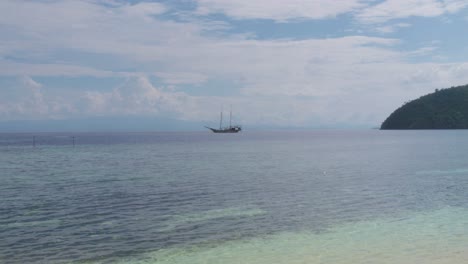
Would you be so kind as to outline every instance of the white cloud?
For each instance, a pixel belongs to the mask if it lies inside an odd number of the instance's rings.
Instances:
[[[129,77],[126,81],[109,92],[89,91],[74,97],[72,103],[74,107],[76,116],[162,116],[175,118],[180,120],[195,121],[202,121],[207,125],[218,124],[219,106],[234,105],[234,122],[249,126],[253,124],[258,125],[304,125],[313,118],[319,118],[310,113],[310,109],[319,109],[320,105],[310,107],[308,99],[297,101],[293,98],[277,96],[259,97],[247,97],[241,96],[233,97],[201,96],[191,96],[185,93],[169,91],[155,87],[146,76]]]
[[[220,105],[233,105],[237,119],[245,125],[258,124],[296,125],[346,123],[377,124],[402,102],[438,88],[467,83],[468,67],[464,64],[408,63],[408,57],[431,54],[433,49],[429,47],[408,51],[398,51],[401,41],[396,39],[356,36],[323,39],[289,40],[256,40],[247,35],[207,34],[207,31],[223,29],[219,22],[188,20],[184,22],[164,21],[158,16],[168,10],[160,4],[147,3],[136,5],[126,5],[119,1],[107,6],[95,1],[5,1],[0,2],[0,26],[9,32],[0,42],[0,55],[9,59],[0,59],[0,75],[14,76],[21,75],[32,76],[19,85],[22,96],[9,100],[6,92],[2,89],[2,96],[6,101],[0,105],[0,118],[49,118],[77,116],[136,115],[170,116],[185,120],[216,120]],[[340,14],[360,7],[362,1],[322,1],[309,1],[310,6],[296,7],[301,2],[276,2],[213,1],[212,9],[206,9],[209,1],[201,1],[197,12],[204,13],[223,12],[238,18],[265,18],[283,21],[295,18],[317,19]],[[60,95],[47,92],[48,88],[34,81],[35,76],[80,76],[85,75],[102,77],[127,76],[127,81],[106,93],[97,88],[72,92],[67,96],[65,91]],[[365,10],[358,15],[363,22],[386,21],[396,17],[439,13],[416,9],[415,0],[398,7],[388,1]],[[225,84],[234,84],[239,91],[235,96],[195,96],[180,92],[181,86],[191,85],[194,90],[210,80],[220,80]],[[445,12],[454,12],[465,6],[459,1],[445,1]],[[78,57],[83,53],[96,61],[59,56],[70,51]],[[122,65],[100,61],[104,55],[126,63]],[[156,76],[164,84],[158,88],[148,81],[150,75]],[[266,5],[264,12],[256,13],[257,3]],[[391,12],[378,11],[381,5],[390,5]],[[439,5],[421,4],[429,10]],[[136,67],[135,73],[119,69]],[[229,4],[235,5],[233,9],[223,8]],[[397,8],[413,9],[405,13]],[[392,27],[403,27],[408,24],[397,24]],[[175,87],[170,92],[166,86]]]
[[[147,115],[152,116],[162,114],[168,114],[173,115],[181,112],[181,106],[187,96],[183,93],[171,92],[170,93],[164,92],[153,86],[146,76],[136,76],[134,77],[128,77],[126,81],[121,85],[115,88],[110,92],[89,91],[84,93],[79,100],[79,108],[84,114],[91,115]]]
[[[380,23],[395,19],[407,18],[415,16],[422,17],[435,17],[450,13],[455,13],[468,6],[468,2],[465,0],[386,0],[386,1],[364,9],[357,14],[356,17],[360,22],[369,23]]]
[[[280,22],[287,22],[291,20],[304,19],[321,19],[332,18],[342,14],[351,14],[355,16],[358,21],[366,23],[380,23],[395,19],[405,18],[414,16],[425,17],[434,17],[458,12],[468,6],[467,0],[387,0],[371,5],[377,1],[367,0],[337,0],[333,1],[321,0],[291,0],[287,1],[277,0],[258,0],[254,1],[246,0],[239,0],[235,1],[227,0],[197,0],[198,6],[197,13],[203,15],[219,13],[238,19],[269,19]],[[381,28],[385,31],[392,30],[389,28]]]
[[[156,72],[155,75],[156,76],[160,78],[166,83],[171,85],[186,84],[201,84],[208,80],[208,76],[203,74],[187,72]]]
[[[393,33],[402,28],[406,28],[411,27],[411,24],[407,23],[397,23],[395,24],[380,26],[375,28],[376,31],[384,34]]]
[[[6,54],[26,52],[31,58],[48,59],[57,51],[65,49],[69,50],[84,51],[91,53],[138,57],[144,60],[148,55],[153,59],[165,51],[157,48],[161,45],[170,45],[185,38],[189,41],[195,41],[203,29],[199,26],[186,23],[179,23],[157,20],[158,12],[150,10],[155,9],[152,3],[148,9],[148,4],[104,6],[90,1],[72,1],[68,0],[48,2],[16,1],[6,0],[0,2],[0,25],[11,31],[7,39],[2,42],[2,53]]]
[[[180,92],[169,91],[155,86],[143,75],[130,77],[110,91],[75,91],[58,96],[45,91],[49,88],[26,76],[19,79],[17,85],[1,91],[0,119],[36,119],[103,116],[161,116],[190,121],[202,121],[207,125],[217,125],[219,106],[234,105],[235,123],[240,123],[248,127],[254,125],[304,126],[332,126],[338,124],[352,124],[356,126],[377,126],[388,114],[405,101],[415,98],[439,88],[468,83],[468,64],[436,64],[432,63],[415,65],[394,62],[387,64],[371,64],[353,71],[357,75],[376,75],[374,80],[353,81],[338,95],[303,96],[268,95],[223,97],[215,96],[193,96]],[[347,81],[346,76],[341,76]],[[366,86],[365,90],[360,85]]]
[[[20,32],[30,32],[25,36],[30,46],[12,45],[8,48],[26,56],[36,53],[37,48],[41,54],[50,50],[53,57],[53,50],[65,48],[80,52],[95,53],[99,60],[99,54],[106,54],[129,61],[135,64],[146,65],[147,74],[153,73],[169,85],[186,84],[201,84],[209,78],[223,79],[227,82],[235,82],[242,86],[245,95],[267,95],[271,94],[284,95],[316,95],[337,94],[344,88],[338,84],[347,82],[349,87],[352,76],[346,69],[354,64],[400,60],[400,54],[387,48],[398,43],[395,39],[373,38],[360,36],[330,39],[313,39],[300,41],[290,40],[251,40],[235,37],[209,37],[203,35],[204,25],[161,21],[157,19],[141,20],[126,16],[121,10],[135,7],[126,5],[109,8],[87,2],[79,3],[64,0],[63,2],[27,2],[15,10],[27,19],[26,23],[13,17],[2,19],[7,22],[21,28]],[[89,67],[58,64],[23,64],[11,62],[5,63],[3,74],[12,74],[47,75],[56,71],[56,75],[87,74],[98,76],[117,74],[129,74],[107,70],[93,69]],[[62,22],[42,20],[46,9],[48,13],[57,14]],[[74,8],[81,10],[69,18],[60,14],[69,12]],[[85,27],[79,27],[71,33],[69,25],[80,24]],[[13,6],[12,2],[6,1],[3,7]],[[47,38],[47,43],[42,42]]]
[[[448,63],[444,64],[426,63],[425,64],[421,64],[417,67],[407,68],[407,73],[402,80],[402,84],[407,84],[403,87],[425,87],[426,91],[430,91],[436,88],[445,88],[457,85],[460,85],[468,83],[468,63]]]
[[[166,7],[159,3],[157,3],[142,2],[132,5],[126,5],[119,8],[125,13],[129,14],[138,18],[159,15],[167,11]]]
[[[77,76],[86,76],[107,77],[119,75],[131,75],[131,73],[126,73],[124,72],[118,73],[106,70],[101,70],[88,67],[56,63],[21,63],[12,61],[4,60],[0,59],[0,75],[7,76],[32,75],[30,76],[70,76],[68,77]]]
[[[364,6],[367,1],[361,0],[336,0],[332,1],[322,0],[290,0],[286,1],[280,0],[238,0],[234,1],[228,0],[198,0],[198,6],[197,13],[204,15],[214,13],[222,13],[238,19],[269,19],[277,21],[283,21],[299,19],[322,19],[332,17],[353,11]]]
[[[0,87],[0,92],[2,95],[0,98],[0,115],[1,119],[12,119],[20,117],[29,117],[31,118],[43,116],[47,116],[49,112],[47,104],[44,99],[41,89],[42,85],[28,76],[20,76],[17,80],[16,85],[12,86]]]

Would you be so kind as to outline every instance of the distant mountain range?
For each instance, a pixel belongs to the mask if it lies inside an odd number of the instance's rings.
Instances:
[[[382,124],[380,129],[468,129],[468,85],[443,89],[438,89],[433,93],[421,97],[415,100],[406,103],[391,114]]]
[[[0,121],[0,132],[91,132],[124,132],[157,131],[204,131],[203,122],[197,122],[183,121],[172,119],[145,117],[96,117],[92,118],[55,120],[22,120]]]

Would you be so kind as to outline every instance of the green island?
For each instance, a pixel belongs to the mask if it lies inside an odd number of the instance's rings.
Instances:
[[[468,129],[468,85],[460,86],[443,89],[436,89],[433,93],[425,95],[415,100],[406,103],[391,114],[381,125],[381,130],[398,129]]]

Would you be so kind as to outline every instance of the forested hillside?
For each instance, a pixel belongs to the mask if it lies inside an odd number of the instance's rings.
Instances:
[[[468,85],[437,90],[433,93],[423,96],[418,99],[406,103],[391,114],[381,125],[381,129],[464,129],[468,128]]]

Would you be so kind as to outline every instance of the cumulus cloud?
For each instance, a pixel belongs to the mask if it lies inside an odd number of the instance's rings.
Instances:
[[[126,81],[109,92],[88,91],[83,94],[80,99],[80,108],[83,113],[90,115],[96,114],[99,115],[140,115],[151,116],[163,114],[166,115],[174,115],[182,112],[182,105],[187,98],[186,94],[178,92],[165,92],[157,88],[150,82],[146,76],[136,76],[132,77],[128,77]]]
[[[28,76],[21,76],[16,80],[15,84],[10,86],[0,87],[0,91],[2,95],[0,98],[0,116],[4,119],[8,119],[17,118],[18,116],[27,117],[32,117],[47,116],[49,111],[47,103],[44,99],[41,89],[42,85]]]
[[[82,116],[106,116],[129,115],[137,115],[154,116],[162,114],[168,116],[179,116],[186,111],[186,102],[190,99],[186,94],[179,92],[165,92],[157,88],[150,82],[146,76],[135,76],[127,77],[125,81],[110,91],[87,90],[62,92],[60,95],[45,91],[49,88],[36,81],[29,76],[21,76],[12,84],[8,86],[0,87],[0,118],[5,120],[12,119],[38,119],[57,118]]]

